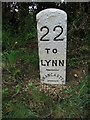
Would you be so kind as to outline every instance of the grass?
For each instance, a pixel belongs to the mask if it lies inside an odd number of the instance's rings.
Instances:
[[[20,103],[16,102],[15,103],[15,98],[12,100],[8,101],[9,90],[7,89],[3,89],[3,108],[3,117],[8,118],[14,118],[12,117],[19,118],[32,118],[32,117],[36,118],[38,117],[47,118],[47,116],[51,115],[51,117],[56,118],[84,118],[88,116],[88,106],[90,103],[88,91],[88,80],[90,77],[86,79],[79,82],[78,86],[74,84],[74,82],[69,84],[69,87],[63,87],[62,91],[59,95],[59,99],[58,100],[53,102],[52,99],[47,96],[47,94],[40,92],[38,88],[32,84],[29,83],[28,86],[27,84],[28,88],[27,95],[29,91],[31,93],[30,96],[24,97],[25,98],[24,103],[28,97],[28,99],[30,98],[32,102],[32,108],[30,104],[26,104],[22,103],[24,101],[20,101]],[[20,94],[20,87],[19,85],[15,87],[15,92]],[[5,99],[6,97],[6,101]]]
[[[24,104],[18,103],[13,103],[15,104],[10,103],[6,105],[8,106],[5,108],[5,112],[4,115],[6,115],[2,118],[6,117],[4,118],[36,118],[37,117],[37,113],[36,113],[28,108],[29,107],[22,105]]]
[[[63,100],[64,101],[60,102],[58,100],[58,103],[55,108],[54,113],[55,114],[57,115],[54,115],[58,118],[62,117],[63,118],[84,118],[86,114],[87,115],[88,113],[86,109],[85,110],[86,104],[89,105],[90,100],[87,98],[88,94],[88,89],[87,84],[88,86],[88,80],[86,79],[85,81],[81,81],[78,86],[75,86],[71,85],[69,89],[63,89],[63,97],[64,95]]]
[[[90,76],[88,77],[87,77],[88,72],[84,73],[84,77],[82,79],[74,78],[74,82],[71,76],[70,80],[66,83],[66,84],[58,94],[58,98],[56,99],[52,99],[54,98],[53,94],[51,97],[48,93],[41,91],[40,90],[40,80],[38,83],[39,77],[39,68],[38,64],[39,62],[37,46],[37,40],[35,23],[33,26],[33,21],[28,21],[31,19],[27,19],[26,22],[26,28],[20,32],[16,34],[17,30],[15,33],[14,29],[11,29],[11,28],[7,30],[3,29],[3,51],[2,55],[3,75],[2,74],[3,80],[3,87],[2,91],[3,95],[3,118],[49,118],[47,117],[54,118],[88,118],[89,116],[88,114],[90,101],[89,90],[90,85],[89,82]],[[67,66],[69,66],[71,70],[76,68],[80,68],[80,63],[83,67],[84,63],[86,65],[88,65],[89,61],[88,56],[89,51],[88,44],[90,37],[88,31],[86,30],[87,26],[87,23],[82,24],[84,25],[85,36],[82,36],[80,32],[81,30],[76,31],[74,27],[72,27],[73,22],[77,26],[75,27],[80,26],[82,18],[82,14],[81,17],[77,16],[68,26],[69,27],[68,36],[67,60]],[[73,77],[74,77],[73,72],[71,72]],[[52,87],[50,90],[52,91]],[[78,76],[78,71],[77,74]]]
[[[38,56],[37,52],[34,52],[34,51],[30,54],[26,51],[23,52],[23,50],[12,50],[8,52],[4,52],[2,57],[3,61],[3,65],[5,66],[9,66],[7,65],[11,66],[16,65],[17,62],[20,58],[23,62],[30,63],[34,66],[32,67],[36,67],[37,69],[38,63]]]

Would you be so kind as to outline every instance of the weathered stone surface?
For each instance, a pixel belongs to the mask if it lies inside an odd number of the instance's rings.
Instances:
[[[65,84],[66,72],[66,55],[67,37],[67,16],[66,12],[63,11],[58,9],[50,8],[51,9],[46,9],[38,13],[36,17],[37,21],[37,25],[38,39],[39,55],[40,73],[40,78],[42,83],[53,84]]]

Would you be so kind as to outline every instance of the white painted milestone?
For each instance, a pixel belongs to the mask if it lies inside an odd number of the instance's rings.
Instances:
[[[39,58],[40,74],[40,78],[42,83],[51,84],[65,84],[66,78],[66,56],[67,38],[67,15],[65,11],[53,8],[51,8],[43,10],[36,15],[37,23],[38,40],[39,54]]]

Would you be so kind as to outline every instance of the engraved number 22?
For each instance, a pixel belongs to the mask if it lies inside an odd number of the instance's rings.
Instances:
[[[57,41],[63,41],[63,39],[58,38],[63,32],[63,28],[62,27],[58,25],[59,26],[55,26],[53,30],[54,31],[58,28],[60,28],[60,33],[52,40]],[[41,27],[40,31],[43,31],[41,30],[46,29],[47,30],[45,34],[40,38],[40,41],[49,41],[49,39],[45,39],[45,35],[46,37],[49,32],[49,28],[46,26],[42,26],[44,27]]]

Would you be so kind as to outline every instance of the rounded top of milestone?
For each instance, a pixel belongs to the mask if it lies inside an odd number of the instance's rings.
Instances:
[[[52,12],[54,16],[56,13],[60,15],[64,15],[67,16],[67,13],[65,11],[55,8],[48,8],[46,9],[45,9],[39,12],[36,16],[37,20],[40,18],[41,18],[42,15],[46,14],[47,15],[51,15]]]

